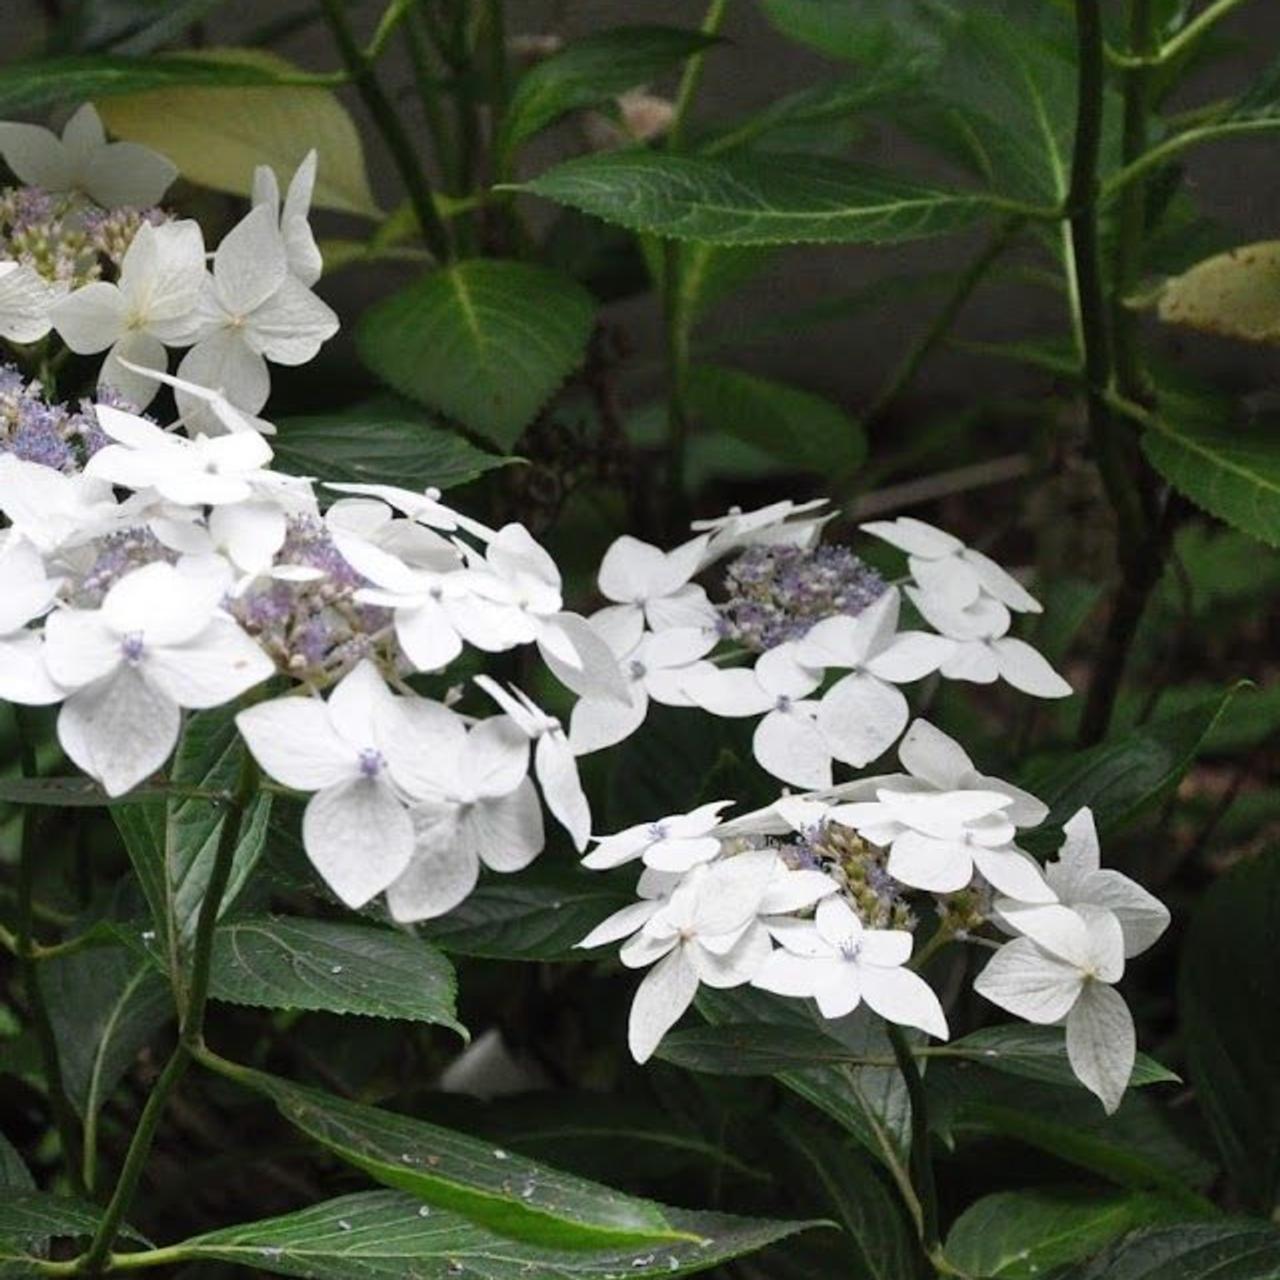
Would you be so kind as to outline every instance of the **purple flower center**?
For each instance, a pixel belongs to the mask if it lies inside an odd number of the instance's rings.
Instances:
[[[378,775],[387,763],[381,752],[373,748],[365,748],[359,752],[359,765],[360,773],[366,778],[373,779]]]
[[[120,646],[122,654],[128,662],[135,663],[141,659],[144,651],[144,640],[141,632],[132,632],[123,636]]]
[[[631,660],[629,664],[629,674],[633,680],[640,680],[644,678],[646,674],[646,668],[644,664],[637,660]]]
[[[860,953],[862,944],[860,940],[851,936],[844,939],[839,945],[839,949],[842,957],[848,961],[855,961],[858,957]]]

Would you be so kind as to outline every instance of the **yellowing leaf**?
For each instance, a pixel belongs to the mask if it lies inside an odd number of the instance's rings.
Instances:
[[[1254,343],[1280,344],[1280,240],[1241,247],[1205,260],[1166,285],[1159,298],[1158,314],[1165,322]]]
[[[284,183],[312,147],[320,153],[314,203],[318,206],[375,218],[382,216],[370,190],[359,133],[351,117],[332,91],[324,87],[284,83],[259,87],[176,87],[105,98],[96,104],[109,130],[122,138],[149,146],[170,158],[187,180],[236,195],[249,195],[255,166],[263,163],[274,168]],[[223,48],[200,51],[198,57],[256,67],[286,77],[299,75],[298,68],[275,55],[259,50]]]

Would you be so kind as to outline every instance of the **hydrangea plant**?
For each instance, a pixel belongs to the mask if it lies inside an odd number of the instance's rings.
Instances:
[[[1192,909],[1175,861],[1202,855],[1256,767],[1273,715],[1197,835],[1173,828],[1179,785],[1217,732],[1233,689],[1153,719],[1167,679],[1140,667],[1178,572],[1229,607],[1243,595],[1225,571],[1280,531],[1272,445],[1217,394],[1145,355],[1139,312],[1270,341],[1243,262],[1193,261],[1198,226],[1172,160],[1199,142],[1280,126],[1278,75],[1189,119],[1164,113],[1165,95],[1240,2],[1127,1],[1127,27],[1099,3],[761,0],[772,31],[855,67],[730,124],[696,124],[692,108],[727,15],[713,0],[699,30],[638,24],[579,37],[512,35],[501,0],[391,3],[363,38],[341,0],[320,0],[341,70],[309,73],[259,48],[153,55],[182,23],[94,4],[56,30],[49,58],[0,68],[0,103],[48,121],[0,123],[0,518],[0,697],[12,722],[1,942],[16,964],[0,1005],[0,1069],[22,1092],[0,1109],[0,1273],[51,1276],[226,1265],[297,1276],[637,1277],[668,1275],[1199,1277],[1280,1275],[1276,1158],[1275,859],[1256,855],[1213,886],[1183,948],[1180,1034],[1169,1034],[1170,907]],[[783,243],[881,244],[961,231],[986,220],[992,236],[859,422],[814,394],[702,359],[701,317]],[[1066,297],[1071,347],[1017,343],[1004,351],[1059,376],[1059,476],[1019,479],[1048,510],[985,508],[987,461],[866,491],[864,461],[973,291],[1017,248],[1038,256],[1023,272]],[[649,287],[664,321],[666,389],[657,413],[628,413],[624,344],[598,307]],[[883,113],[974,177],[953,189],[848,162],[848,122]],[[421,273],[357,321],[358,359],[387,389],[371,400],[345,390],[337,269],[382,261]],[[359,128],[332,90],[349,83],[395,166],[405,202],[385,213],[368,187]],[[432,187],[408,108],[385,86],[384,54],[403,40],[441,188]],[[1193,570],[1194,503],[1235,526],[1242,541]],[[1180,1119],[1194,1098],[1152,1052],[1184,1065],[1221,1160]],[[552,128],[583,153],[542,168],[528,143]],[[375,221],[369,236],[316,237],[326,213]],[[549,200],[564,211],[548,232],[531,212]],[[1117,573],[1090,548],[1099,529]]]

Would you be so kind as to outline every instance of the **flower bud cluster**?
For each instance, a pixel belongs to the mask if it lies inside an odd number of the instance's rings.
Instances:
[[[0,364],[0,451],[69,474],[81,470],[90,457],[110,441],[99,427],[93,405],[86,401],[77,409],[47,401],[39,381],[26,379],[13,365]],[[103,403],[126,409],[130,407],[118,395],[108,394],[101,397]]]

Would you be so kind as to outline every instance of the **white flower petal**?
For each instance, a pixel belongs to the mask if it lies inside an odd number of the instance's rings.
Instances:
[[[882,679],[898,684],[916,681],[938,670],[953,651],[954,643],[946,638],[919,631],[909,631],[898,634],[887,647],[871,656],[866,663],[867,670]]]
[[[575,755],[582,756],[622,742],[642,726],[647,714],[649,697],[641,684],[631,686],[631,699],[625,704],[613,699],[583,698],[576,703],[570,716],[569,743]]]
[[[728,989],[746,984],[756,975],[771,955],[773,950],[767,930],[761,924],[753,923],[727,952],[720,954],[692,943],[687,949],[688,959],[700,981],[715,989]]]
[[[906,885],[935,892],[954,892],[966,887],[972,878],[973,866],[972,850],[962,842],[937,838],[914,831],[907,831],[893,841],[887,867],[889,874]]]
[[[832,755],[825,736],[816,721],[813,707],[803,703],[793,703],[788,710],[774,710],[765,715],[755,729],[752,740],[753,752],[758,763],[768,772],[781,780],[803,788],[820,789],[832,784]]]
[[[842,678],[825,693],[818,704],[817,723],[825,737],[831,753],[838,759],[859,769],[884,753],[907,725],[910,713],[906,698],[897,688],[868,673],[856,671]]]
[[[535,750],[535,769],[547,807],[569,834],[578,852],[585,849],[591,830],[590,808],[581,784],[575,759],[565,737],[559,733],[546,733],[539,737]]]
[[[146,208],[158,203],[179,172],[168,159],[147,147],[127,141],[117,141],[101,147],[87,161],[81,175],[85,191],[99,204],[108,209],[130,206]]]
[[[984,591],[1015,611],[1037,613],[1042,612],[1042,606],[1022,585],[1017,579],[983,553],[971,548],[965,548],[961,554],[964,560],[974,571]]]
[[[22,183],[54,193],[71,190],[75,177],[71,157],[60,139],[48,129],[37,125],[3,121],[0,125],[0,152],[9,168]]]
[[[359,763],[357,750],[334,729],[326,703],[317,697],[288,696],[257,704],[236,715],[236,725],[257,762],[273,779],[288,787],[303,791],[314,791],[333,786],[358,774]]]
[[[832,963],[824,958],[812,958],[784,949],[779,949],[772,952],[751,979],[751,986],[782,996],[797,998],[814,997],[824,964]]]
[[[497,872],[504,873],[516,872],[529,865],[544,848],[545,836],[541,808],[532,781],[526,777],[509,794],[481,801],[471,806],[462,820],[467,839],[474,847],[484,865]]]
[[[1080,995],[1085,980],[1077,968],[1045,952],[1028,938],[1016,938],[999,949],[974,981],[974,990],[988,1000],[1018,1017],[1042,1025],[1056,1023],[1066,1016]]]
[[[1155,943],[1168,927],[1171,918],[1168,909],[1159,900],[1128,877],[1117,871],[1104,868],[1090,876],[1085,888],[1084,901],[1111,912],[1118,921],[1123,935],[1125,957],[1132,957],[1142,953]]]
[[[947,1021],[937,996],[927,982],[913,971],[900,967],[883,968],[870,964],[858,964],[863,1000],[871,1009],[890,1022],[919,1029],[938,1039],[946,1040],[949,1036]]]
[[[67,755],[83,770],[98,780],[109,795],[122,795],[149,777],[165,763],[177,742],[181,716],[176,704],[148,682],[137,668],[123,663],[110,675],[71,694],[60,710],[57,727],[59,740]]]
[[[45,661],[50,675],[57,683],[69,689],[82,687],[106,676],[123,662],[120,637],[104,624],[99,611],[61,609],[49,615],[44,625]]]
[[[287,276],[269,298],[254,310],[245,331],[248,344],[273,363],[286,366],[297,366],[314,359],[322,345],[339,330],[339,321],[335,312],[299,280],[292,276]]]
[[[1001,894],[1018,901],[1029,903],[1053,903],[1057,896],[1047,882],[1039,865],[1030,857],[1014,847],[986,848],[974,845],[972,849],[973,862],[986,880]]]
[[[1066,1021],[1066,1044],[1069,1062],[1078,1079],[1101,1100],[1107,1115],[1115,1112],[1119,1106],[1131,1075],[1136,1055],[1136,1035],[1132,1017],[1122,997],[1111,987],[1098,982],[1088,982]]]
[[[753,671],[747,668],[721,668],[708,661],[699,661],[684,669],[680,686],[696,706],[714,715],[729,718],[754,716],[774,706],[778,696],[762,688]]]
[[[303,814],[302,833],[306,854],[335,895],[350,908],[358,908],[396,881],[408,867],[414,849],[415,835],[409,812],[378,778],[356,777],[319,791],[310,799]]]
[[[681,948],[677,948],[661,961],[645,978],[636,992],[629,1017],[628,1040],[633,1058],[639,1063],[647,1062],[669,1029],[679,1020],[691,1003],[699,985],[697,976]]]
[[[131,330],[122,336],[110,349],[99,373],[98,388],[112,388],[127,401],[140,409],[146,408],[154,398],[158,388],[157,381],[137,372],[137,368],[164,370],[167,366],[167,354],[163,342],[150,334]]]
[[[965,787],[974,771],[973,762],[956,741],[923,719],[917,719],[911,725],[899,746],[898,757],[904,767],[914,776],[941,790],[953,790]]]
[[[93,354],[105,350],[123,336],[126,330],[127,303],[118,285],[96,280],[60,298],[53,306],[48,318],[59,336],[70,350],[78,354]]]
[[[200,339],[184,356],[178,367],[177,376],[181,379],[224,396],[236,408],[250,415],[257,414],[266,402],[270,391],[270,375],[264,358],[248,346],[237,329],[219,329]],[[175,399],[181,416],[189,431],[218,434],[228,429],[209,402],[179,387],[175,392]]]
[[[445,914],[461,903],[473,891],[479,876],[480,864],[473,843],[460,837],[454,809],[450,806],[441,810],[426,806],[411,811],[415,840],[413,854],[407,868],[386,890],[387,905],[393,919],[403,923],[435,918]]]
[[[32,269],[16,262],[0,262],[0,336],[12,342],[25,343],[35,342],[49,333],[53,308],[65,291],[65,286],[51,284]]]
[[[0,637],[0,699],[20,705],[47,705],[61,701],[68,691],[53,680],[46,667],[42,635],[35,631],[21,631]]]
[[[274,215],[265,205],[254,208],[224,236],[214,255],[213,270],[218,300],[230,316],[246,317],[270,298],[285,282],[287,271],[285,251]]]
[[[611,544],[601,562],[597,578],[599,589],[606,598],[617,603],[634,603],[642,601],[651,594],[667,594],[660,585],[668,557],[660,548],[625,534]],[[683,584],[676,582],[670,589]]]
[[[179,645],[155,647],[143,656],[147,678],[182,708],[205,709],[223,705],[274,674],[274,664],[261,648],[230,618],[215,618],[197,636]]]
[[[947,679],[983,684],[992,684],[999,678],[999,665],[993,649],[986,641],[979,640],[953,641],[955,647],[939,668],[941,673]]]
[[[1069,697],[1073,691],[1069,683],[1061,677],[1038,651],[1025,641],[1012,637],[1004,637],[991,642],[1001,677],[1012,686],[1033,696],[1045,698]]]
[[[952,535],[925,522],[911,517],[899,517],[891,521],[877,521],[860,524],[860,529],[910,554],[932,558],[947,556],[960,551],[964,544]]]
[[[593,929],[575,947],[588,949],[611,944],[629,936],[638,931],[659,908],[659,904],[653,901],[640,901],[628,905],[613,913]]]

